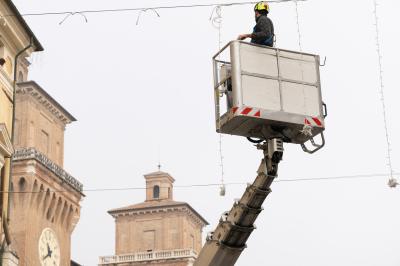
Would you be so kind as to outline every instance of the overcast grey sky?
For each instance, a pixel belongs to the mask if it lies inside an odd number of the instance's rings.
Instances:
[[[220,180],[218,140],[214,125],[211,58],[217,49],[217,32],[208,20],[213,8],[159,10],[159,18],[151,12],[141,14],[139,25],[135,25],[138,12],[87,15],[88,23],[79,15],[71,16],[60,26],[63,16],[27,17],[27,21],[45,48],[44,52],[33,57],[30,78],[36,81],[79,120],[66,130],[65,168],[88,188],[144,187],[143,174],[157,170],[159,150],[163,170],[175,177],[177,185],[215,183]],[[346,265],[351,266],[400,266],[400,190],[387,188],[387,177],[373,177],[366,179],[275,183],[257,223],[257,229],[252,235],[237,265],[310,266]],[[323,97],[328,106],[329,115],[326,121],[326,148],[313,155],[304,154],[299,146],[286,144],[278,178],[315,177],[387,173],[385,141],[381,105],[378,92],[379,86],[372,0],[310,0],[299,4],[299,13],[303,50],[327,57],[327,65],[321,69]],[[72,258],[85,265],[97,265],[98,256],[114,255],[114,222],[107,210],[143,201],[146,194],[141,190],[114,192],[87,192],[82,204],[81,219],[73,234]],[[394,169],[399,170],[400,148],[400,129],[397,115],[400,111],[398,77],[399,61],[399,0],[380,0],[379,11],[382,46],[386,103]],[[175,199],[188,202],[211,223],[204,231],[213,230],[222,211],[230,209],[234,199],[242,195],[246,185],[228,186],[225,198],[219,197],[217,187],[175,189]],[[223,151],[226,182],[252,182],[262,155],[242,137],[223,136]],[[77,10],[196,3],[207,3],[202,1],[57,0],[14,0],[21,12]],[[271,4],[271,17],[275,24],[278,47],[297,50],[298,44],[294,3]],[[223,8],[222,38],[224,43],[250,31],[254,23],[252,5]]]

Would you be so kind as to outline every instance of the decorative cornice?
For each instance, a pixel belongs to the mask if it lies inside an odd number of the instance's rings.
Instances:
[[[144,176],[146,180],[146,181],[150,181],[160,179],[166,179],[172,183],[176,182],[175,181],[175,179],[168,173],[160,171],[156,172],[150,173],[149,174],[145,174]]]
[[[16,94],[26,94],[32,97],[45,108],[49,111],[56,117],[61,120],[64,124],[68,124],[77,120],[67,111],[55,100],[43,89],[34,81],[29,81],[25,82],[18,83],[16,90]]]
[[[48,158],[43,154],[34,148],[21,148],[16,150],[13,156],[13,161],[19,161],[33,159],[41,163],[45,167],[58,177],[64,182],[71,186],[72,188],[82,194],[83,188],[83,184],[73,177],[63,169],[56,164]]]
[[[176,212],[181,212],[186,213],[188,217],[189,217],[197,224],[202,227],[208,225],[208,222],[201,217],[191,206],[186,203],[181,204],[183,205],[178,205],[164,206],[144,208],[140,209],[136,209],[120,211],[109,211],[109,214],[114,218],[129,216],[149,214],[157,213]]]

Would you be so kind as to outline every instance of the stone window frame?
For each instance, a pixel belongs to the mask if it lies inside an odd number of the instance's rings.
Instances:
[[[153,187],[153,199],[159,199],[160,197],[160,186],[156,185],[154,186]]]

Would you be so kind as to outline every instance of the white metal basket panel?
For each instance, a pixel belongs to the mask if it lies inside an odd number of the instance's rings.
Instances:
[[[254,46],[241,45],[240,56],[240,60],[241,70],[250,73],[265,75],[276,77],[278,76],[278,71],[276,54],[274,50],[269,50]]]
[[[268,110],[277,111],[281,110],[280,98],[279,83],[277,80],[268,79],[251,76],[243,75],[242,78],[242,87],[245,88],[242,95],[243,99],[243,105]]]
[[[288,79],[299,82],[316,83],[317,81],[317,73],[315,59],[311,62],[308,61],[296,60],[292,58],[281,57],[279,58],[280,74],[281,78]]]
[[[308,116],[320,116],[320,108],[318,88],[314,86],[305,85],[287,82],[282,82],[281,87],[283,102],[283,110],[288,113],[300,114]]]

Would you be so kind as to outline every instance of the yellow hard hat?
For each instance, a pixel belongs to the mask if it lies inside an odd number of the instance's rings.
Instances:
[[[255,5],[254,10],[255,11],[259,11],[264,10],[268,12],[269,14],[270,7],[269,9],[269,4],[267,2],[263,1],[261,2],[259,2]]]

